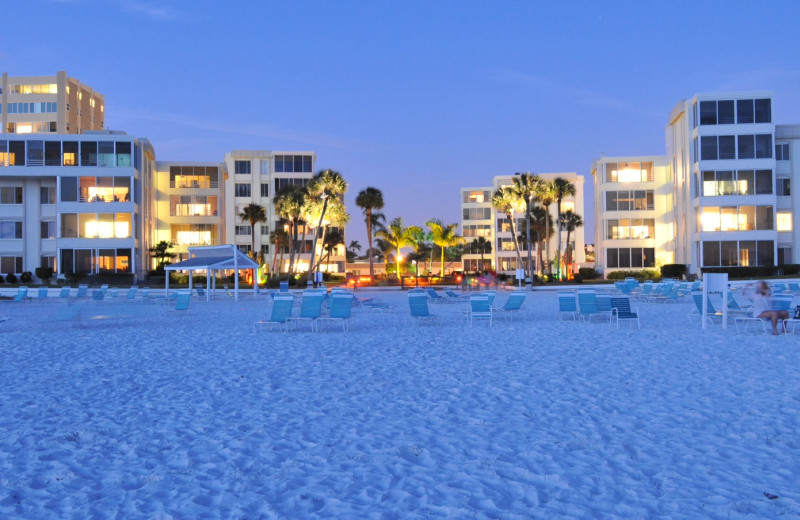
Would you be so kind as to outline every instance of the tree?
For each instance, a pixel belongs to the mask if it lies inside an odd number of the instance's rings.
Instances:
[[[579,227],[583,226],[583,221],[580,215],[576,214],[570,210],[568,210],[561,215],[561,224],[567,229],[566,242],[566,264],[568,268],[572,263],[572,248],[570,244],[570,233]]]
[[[255,259],[257,255],[255,248],[256,224],[265,222],[267,221],[265,208],[255,203],[250,203],[243,208],[242,212],[239,216],[242,222],[249,222],[251,229],[252,244],[251,249],[251,258]]]
[[[170,241],[164,241],[162,240],[155,245],[149,248],[149,251],[156,261],[156,271],[163,271],[165,265],[168,265],[170,260],[177,255],[168,251],[168,250],[176,245]]]
[[[455,223],[444,225],[440,220],[432,219],[425,224],[431,231],[433,243],[441,248],[441,254],[440,277],[444,277],[445,248],[453,246],[463,243],[462,237],[458,236],[456,232],[459,224]]]
[[[374,258],[373,247],[373,231],[375,210],[379,210],[383,208],[384,204],[382,192],[378,188],[368,187],[359,192],[356,198],[355,203],[364,211],[367,234],[369,255],[370,277],[374,277],[373,256]]]
[[[533,269],[531,239],[531,217],[530,212],[536,194],[540,185],[543,181],[538,175],[528,173],[524,173],[513,177],[513,187],[514,193],[525,203],[526,226],[527,248],[527,268],[528,276],[532,277]]]
[[[502,213],[505,213],[510,225],[519,267],[523,265],[514,219],[514,213],[522,210],[520,198],[517,196],[512,187],[508,186],[499,188],[493,193],[491,201],[493,207]]]
[[[531,210],[532,222],[532,226],[537,246],[537,251],[538,263],[540,267],[540,271],[543,271],[544,261],[543,257],[542,257],[544,241],[552,235],[551,224],[552,226],[552,217],[542,206],[534,206]]]
[[[557,253],[556,273],[561,277],[561,267],[560,263],[561,253],[561,233],[562,227],[561,223],[562,211],[562,201],[564,197],[574,196],[576,192],[575,186],[564,178],[560,177],[556,177],[552,182],[557,204],[557,210],[558,220],[556,224],[558,225]]]
[[[397,217],[390,222],[388,228],[377,232],[376,236],[384,240],[393,247],[396,251],[397,277],[399,278],[401,271],[401,248],[414,245],[416,243],[415,236],[422,229],[417,226],[413,226],[405,227],[401,217]]]
[[[555,200],[555,190],[552,182],[543,180],[537,186],[535,199],[539,202],[549,214],[549,208]],[[547,259],[547,273],[552,274],[549,262],[550,225],[551,219],[547,218],[545,221],[546,228],[545,235],[545,256]]]
[[[347,261],[352,263],[356,260],[357,254],[361,252],[362,248],[361,244],[356,240],[351,241],[346,250]]]
[[[283,229],[287,222],[283,219],[280,219],[277,224],[277,227],[271,232],[269,237],[270,243],[274,245],[273,260],[271,270],[272,272],[279,273],[281,267],[283,263],[283,259],[284,249],[290,246],[289,234]],[[278,268],[276,270],[276,259],[279,248],[280,250],[280,260]]]
[[[306,188],[294,185],[288,185],[282,189],[279,193],[274,196],[273,203],[276,214],[287,221],[290,227],[290,252],[289,265],[287,271],[287,275],[293,272],[298,239],[298,227],[300,222],[304,204],[306,197]]]
[[[320,259],[320,264],[327,264],[334,248],[339,245],[344,245],[344,237],[338,227],[326,233],[322,247],[324,254]]]
[[[328,169],[320,171],[312,177],[307,187],[308,197],[311,199],[321,199],[323,202],[319,218],[314,230],[318,230],[322,228],[328,207],[332,201],[339,201],[347,190],[348,184],[339,173],[332,170]],[[314,269],[315,265],[316,249],[317,241],[319,234],[315,232],[312,244],[311,255],[308,272],[310,276]]]
[[[470,252],[473,253],[478,252],[481,256],[481,271],[485,270],[485,262],[484,255],[492,252],[492,243],[484,237],[476,237],[470,244]]]

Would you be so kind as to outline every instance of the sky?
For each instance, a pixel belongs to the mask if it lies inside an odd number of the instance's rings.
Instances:
[[[220,162],[232,150],[314,151],[317,169],[335,169],[350,183],[346,199],[352,215],[346,238],[366,244],[363,216],[353,200],[359,191],[370,185],[383,190],[387,220],[400,216],[406,225],[421,225],[433,217],[448,223],[460,222],[460,187],[491,186],[491,177],[519,172],[546,173],[573,172],[586,176],[586,241],[594,240],[591,162],[600,156],[653,155],[665,153],[664,129],[672,107],[697,93],[760,90],[773,92],[773,121],[779,124],[800,123],[800,41],[797,37],[800,2],[622,1],[589,2],[485,1],[266,1],[32,0],[4,5],[3,39],[0,43],[0,68],[12,75],[50,75],[62,69],[106,96],[106,127],[151,140],[158,160]]]

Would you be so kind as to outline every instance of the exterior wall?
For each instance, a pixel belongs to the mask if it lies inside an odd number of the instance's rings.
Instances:
[[[2,78],[0,104],[2,123],[0,133],[41,133],[76,134],[86,131],[104,130],[104,111],[105,103],[104,96],[78,80],[69,76],[63,71],[59,71],[55,76],[9,76],[4,72]]]
[[[188,247],[193,246],[226,244],[225,213],[225,178],[227,174],[224,163],[202,162],[182,162],[160,161],[156,165],[154,187],[153,230],[151,235],[155,244],[161,241],[170,241],[176,245],[169,250],[179,255],[173,261],[189,259]]]
[[[460,189],[462,211],[461,232],[468,243],[478,236],[483,236],[492,243],[492,252],[484,256],[486,270],[492,269],[500,273],[514,274],[517,264],[516,253],[513,248],[513,236],[510,230],[501,228],[497,220],[504,221],[505,215],[496,211],[491,204],[491,197],[496,189],[513,183],[513,176],[495,176],[492,180],[492,185],[488,187],[470,187]],[[549,181],[559,177],[564,178],[576,187],[576,196],[563,199],[563,210],[571,209],[584,218],[584,177],[575,173],[542,173],[537,176]],[[584,246],[585,242],[584,227],[580,227],[570,234],[570,242],[574,242],[573,261],[576,266],[585,262]],[[462,258],[465,271],[472,271],[474,267],[480,268],[481,255],[476,253],[465,253]],[[558,236],[557,229],[550,241],[549,247],[551,259],[556,257]],[[523,213],[515,214],[515,224],[518,234],[524,231],[525,221]],[[524,264],[527,260],[527,244],[520,243],[520,252]],[[558,210],[555,203],[550,206],[549,211],[555,224]],[[535,264],[538,256],[536,244],[532,244],[533,249],[531,253]],[[474,235],[471,226],[488,226],[488,230],[478,229]],[[561,254],[565,254],[566,244],[562,243]],[[566,241],[566,231],[562,231],[562,241]],[[468,218],[476,215],[482,218]],[[470,199],[470,193],[475,195]],[[489,218],[483,218],[487,213]]]
[[[146,140],[141,141],[121,133],[91,132],[78,136],[61,134],[51,135],[14,135],[0,141],[0,151],[8,160],[9,149],[16,149],[14,161],[0,161],[0,254],[0,270],[5,274],[12,272],[10,258],[14,258],[13,272],[33,271],[40,266],[54,267],[57,273],[84,272],[88,273],[111,272],[134,273],[138,279],[144,274],[142,267],[143,256],[141,244],[145,244],[140,223],[150,218],[141,212],[141,170],[152,155],[152,149]],[[78,154],[73,166],[72,146],[101,149],[104,153]],[[46,154],[43,161],[40,154],[43,149]]]
[[[633,156],[629,157],[603,157],[593,162],[592,168],[595,190],[595,248],[598,253],[595,259],[595,267],[606,275],[614,271],[656,267],[674,262],[676,242],[674,205],[671,181],[671,167],[665,156]],[[633,206],[621,207],[621,201],[632,194]],[[643,200],[645,205],[636,205]],[[652,204],[647,203],[652,196]]]
[[[775,135],[776,153],[779,146],[780,150],[776,155],[776,192],[778,219],[776,223],[778,228],[778,263],[800,263],[800,229],[796,223],[796,217],[800,209],[800,162],[800,125],[776,125]],[[784,231],[787,219],[791,230]]]

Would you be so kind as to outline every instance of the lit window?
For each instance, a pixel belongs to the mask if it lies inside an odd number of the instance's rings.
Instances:
[[[792,212],[777,212],[777,231],[792,231]]]

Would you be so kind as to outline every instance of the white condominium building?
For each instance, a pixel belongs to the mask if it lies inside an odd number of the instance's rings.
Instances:
[[[493,194],[498,188],[513,184],[514,175],[494,176],[490,187],[468,187],[460,189],[462,210],[461,233],[465,240],[463,262],[464,272],[478,272],[491,270],[505,274],[514,274],[517,268],[523,268],[518,263],[511,226],[505,213],[498,212],[492,205],[491,200]],[[536,175],[548,181],[561,177],[575,186],[575,196],[563,198],[561,212],[571,211],[584,218],[584,177],[575,173],[545,173]],[[582,226],[570,231],[569,241],[572,252],[572,269],[576,272],[577,266],[585,262],[584,239],[584,231]],[[557,205],[555,201],[548,209],[553,223],[549,245],[550,261],[554,260],[558,252]],[[479,251],[472,250],[471,243],[481,236],[491,244],[491,251],[482,255]],[[516,213],[514,226],[518,235],[526,233],[526,220],[523,213]],[[519,240],[520,251],[524,264],[527,260],[527,240]],[[565,256],[567,242],[567,232],[565,228],[561,234],[561,255]],[[531,253],[535,271],[539,254],[534,242]],[[539,267],[538,272],[547,272],[546,268]],[[545,252],[543,247],[542,258]]]
[[[0,133],[16,134],[41,133],[76,134],[86,131],[103,130],[105,121],[105,101],[104,96],[75,78],[69,76],[62,70],[51,76],[10,76],[3,72],[0,87],[0,115],[2,122]]]
[[[679,102],[670,114],[666,130],[666,155],[646,159],[652,163],[653,177],[645,181],[623,182],[612,173],[621,163],[644,162],[644,158],[631,157],[601,158],[593,162],[592,169],[595,185],[595,220],[597,224],[596,267],[603,272],[660,266],[669,263],[686,264],[690,273],[699,274],[704,267],[749,266],[776,266],[798,262],[798,233],[793,224],[793,217],[798,207],[798,196],[790,191],[798,169],[792,158],[799,154],[800,125],[775,125],[773,118],[772,95],[767,92],[740,92],[734,93],[700,94]],[[630,215],[628,231],[622,224],[623,211],[636,213]],[[637,193],[645,189],[645,201],[640,204]],[[644,261],[648,255],[655,258],[655,263]],[[642,251],[639,263],[639,246]]]

